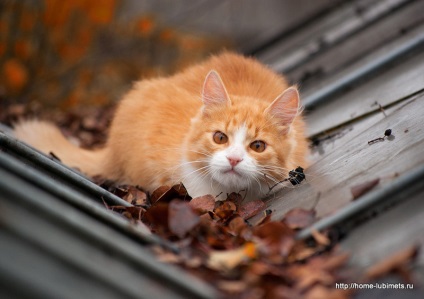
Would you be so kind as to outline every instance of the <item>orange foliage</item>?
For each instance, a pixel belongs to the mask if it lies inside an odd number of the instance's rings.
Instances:
[[[7,33],[9,28],[8,24],[5,20],[1,20],[0,18],[0,32],[3,36]]]
[[[23,10],[20,20],[19,27],[22,31],[27,32],[29,32],[33,29],[36,22],[35,15],[32,11],[29,11]]]
[[[86,52],[86,48],[76,44],[68,43],[70,44],[61,44],[58,49],[61,57],[66,60],[70,60],[70,62],[74,62],[82,58]]]
[[[93,24],[102,25],[108,24],[113,18],[117,0],[104,0],[100,1],[84,0],[63,1],[61,0],[45,0],[45,11],[43,17],[44,23],[48,26],[52,27],[63,26],[68,21],[74,12],[79,11],[83,12]]]
[[[79,2],[79,0],[73,1],[49,0],[45,0],[45,10],[43,16],[43,20],[46,26],[51,27],[63,27],[68,20],[73,7]]]
[[[24,65],[20,61],[16,59],[8,59],[4,64],[2,68],[2,76],[7,88],[12,92],[18,92],[24,88],[28,81],[28,71]]]
[[[72,92],[61,104],[61,108],[66,110],[72,108],[76,106],[80,103],[80,97],[76,92]]]
[[[103,0],[99,1],[85,0],[81,0],[82,4],[82,8],[85,9],[91,22],[95,24],[103,25],[107,24],[112,21],[114,16],[114,12],[116,7],[116,0]]]
[[[0,43],[0,57],[4,55],[6,51],[6,44],[2,43]]]
[[[167,42],[174,38],[175,34],[175,32],[171,29],[166,29],[162,30],[159,36],[160,40],[166,42]]]
[[[17,57],[22,58],[20,59],[26,60],[30,58],[31,54],[31,45],[29,41],[25,40],[18,40],[17,42],[16,40],[14,47],[14,51]]]
[[[153,18],[149,17],[143,17],[138,21],[137,26],[138,32],[145,36],[152,32],[153,29],[155,24]]]

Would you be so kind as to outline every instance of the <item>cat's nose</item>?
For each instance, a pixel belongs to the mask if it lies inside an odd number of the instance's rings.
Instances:
[[[244,159],[237,157],[227,157],[228,160],[231,166],[234,167]]]

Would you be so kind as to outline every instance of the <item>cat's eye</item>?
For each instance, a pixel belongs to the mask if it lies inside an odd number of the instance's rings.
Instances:
[[[255,151],[259,153],[264,151],[266,149],[266,145],[265,142],[258,140],[255,141],[250,144],[250,148]]]
[[[214,142],[218,144],[224,144],[228,142],[228,137],[223,133],[219,131],[218,131],[214,133],[213,138]]]

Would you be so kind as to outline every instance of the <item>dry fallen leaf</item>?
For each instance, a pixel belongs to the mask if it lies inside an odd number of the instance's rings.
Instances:
[[[144,213],[142,217],[142,221],[154,228],[156,229],[167,230],[168,226],[168,203],[160,203],[160,202],[155,204],[155,205],[151,207]]]
[[[241,264],[251,260],[256,257],[256,245],[253,243],[247,243],[239,248],[231,250],[219,251],[212,251],[207,262],[208,267],[215,270],[220,271],[227,271],[231,270],[235,268]]]
[[[251,201],[241,206],[238,210],[239,215],[243,218],[246,219],[248,219],[256,215],[262,211],[266,206],[266,204],[261,200],[253,200],[255,201]]]
[[[205,213],[209,211],[213,211],[213,210],[215,206],[215,198],[211,195],[205,195],[203,196],[197,197],[192,199],[189,203],[190,206],[201,214]]]
[[[300,208],[294,208],[285,214],[283,220],[288,226],[289,227],[293,229],[302,229],[311,225],[316,219],[315,220],[316,211],[314,210],[308,210]]]
[[[200,217],[196,214],[188,203],[178,199],[173,199],[169,204],[168,220],[169,226],[170,231],[179,237],[182,238],[200,222]]]
[[[230,201],[227,201],[223,202],[219,202],[217,203],[218,205],[214,210],[215,215],[224,221],[229,219],[230,217],[234,215],[237,209],[236,205],[232,202]]]
[[[136,187],[130,186],[128,188],[127,194],[122,198],[133,205],[144,206],[148,204],[147,194]]]
[[[364,277],[369,280],[373,280],[384,276],[388,274],[392,271],[397,269],[406,266],[411,263],[418,254],[419,248],[416,244],[405,249],[399,251],[386,258],[370,267],[366,271]]]
[[[270,259],[274,262],[279,263],[283,261],[290,253],[295,243],[294,236],[294,231],[282,222],[268,222],[253,229],[253,234],[257,237],[261,239],[265,246],[261,248],[268,257]]]
[[[351,187],[351,193],[353,197],[353,201],[354,200],[360,197],[371,190],[372,189],[381,181],[379,180],[381,179],[377,178]]]
[[[330,245],[331,242],[328,237],[324,235],[324,234],[313,228],[311,231],[311,233],[315,241],[320,245],[326,246]]]
[[[229,231],[235,235],[239,235],[240,234],[242,230],[247,228],[247,225],[245,221],[242,217],[238,216],[234,218],[229,222],[228,227]]]
[[[236,206],[240,206],[241,202],[242,204],[243,198],[240,193],[237,193],[233,192],[228,195],[226,200],[229,201],[233,202]]]

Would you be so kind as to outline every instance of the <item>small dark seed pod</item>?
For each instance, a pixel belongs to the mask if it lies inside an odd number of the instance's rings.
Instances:
[[[384,135],[386,136],[390,136],[392,132],[392,130],[391,129],[387,129],[386,131],[385,129]]]

